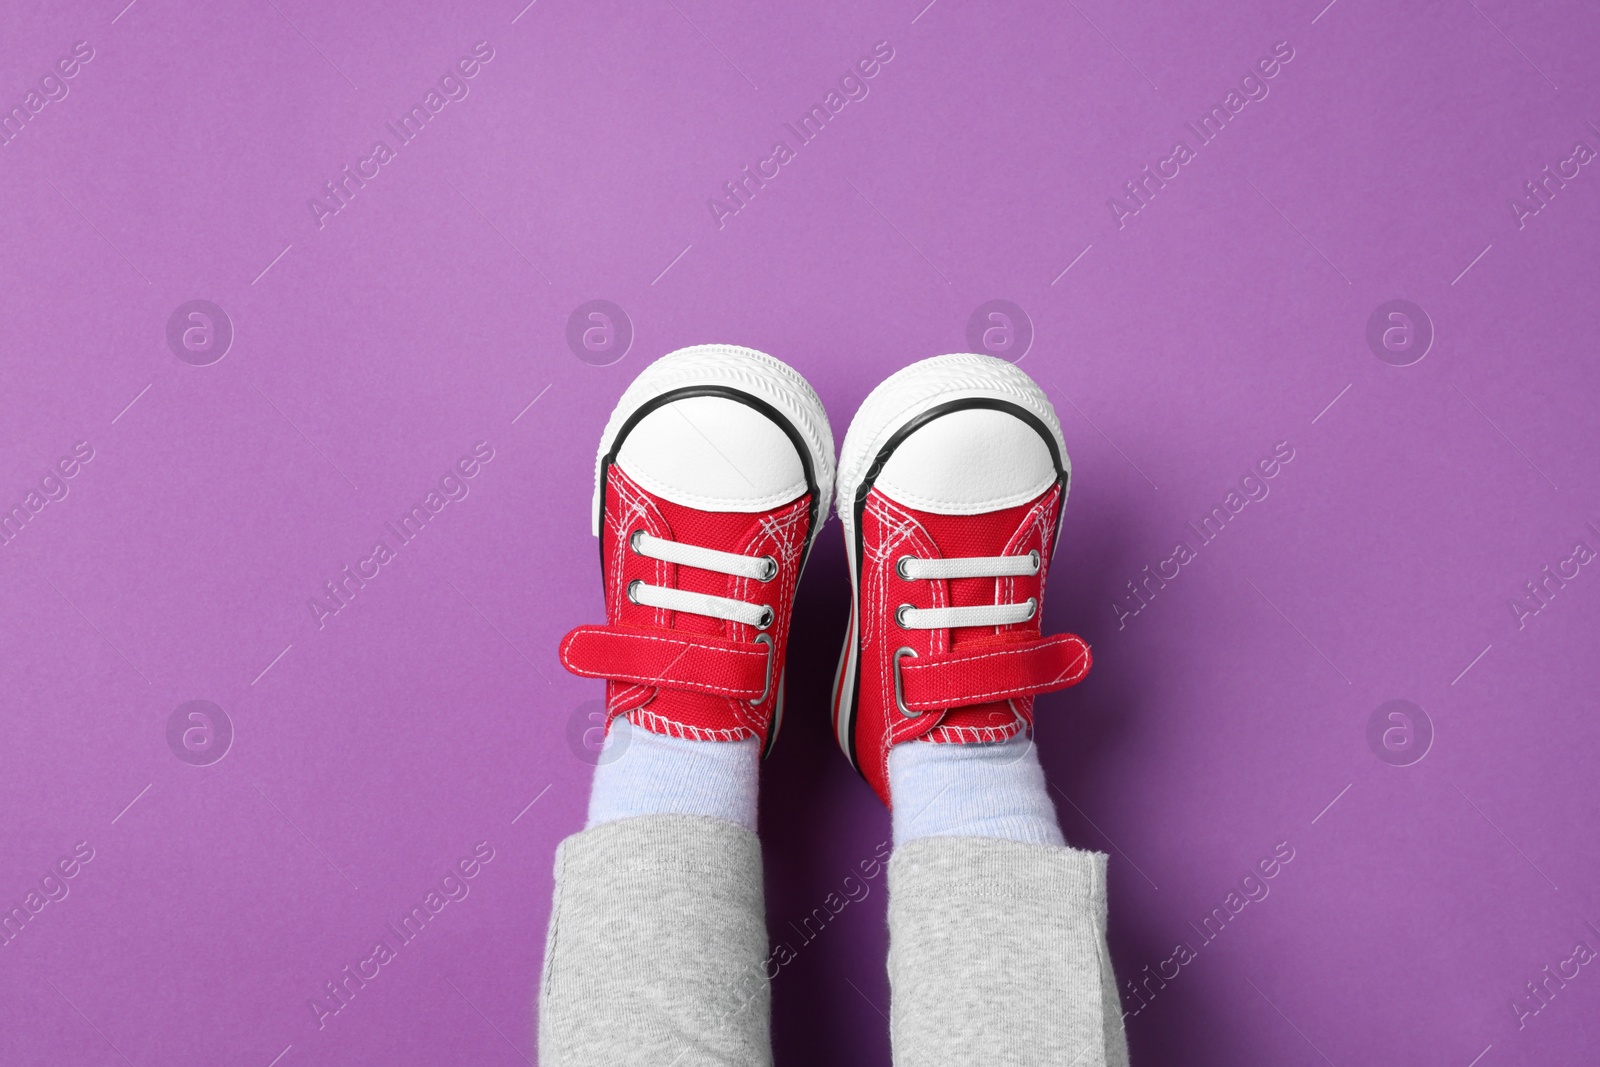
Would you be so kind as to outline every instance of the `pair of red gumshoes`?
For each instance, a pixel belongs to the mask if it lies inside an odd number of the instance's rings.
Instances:
[[[1077,683],[1090,669],[1089,647],[1075,635],[1042,636],[1040,622],[1046,575],[1057,540],[1071,470],[1053,408],[1035,382],[1009,363],[979,355],[947,355],[919,362],[891,376],[868,395],[846,434],[838,471],[837,510],[844,527],[853,593],[851,620],[833,691],[833,725],[843,751],[888,805],[888,752],[901,742],[995,743],[1032,729],[1033,697]],[[658,733],[699,740],[760,738],[769,752],[782,721],[784,666],[795,588],[834,489],[833,439],[825,413],[811,386],[793,369],[766,354],[732,346],[708,345],[679,350],[653,363],[628,387],[604,431],[597,460],[593,524],[599,540],[608,622],[569,632],[559,653],[570,672],[607,680],[607,715]]]

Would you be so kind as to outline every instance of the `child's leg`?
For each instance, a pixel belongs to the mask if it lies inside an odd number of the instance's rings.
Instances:
[[[600,539],[608,621],[575,628],[561,643],[561,662],[575,674],[607,680],[608,739],[594,782],[587,829],[564,841],[558,852],[540,1004],[540,1058],[545,1067],[756,1065],[771,1063],[761,862],[755,829],[757,765],[779,709],[791,613],[801,565],[827,507],[834,472],[831,433],[819,399],[798,374],[770,356],[733,346],[710,345],[681,350],[651,364],[624,393],[607,426],[597,456],[595,531]]]
[[[761,861],[754,823],[758,743],[687,741],[635,730],[629,734],[614,727],[608,745],[621,733],[628,746],[620,757],[597,768],[589,827],[564,841],[557,852],[554,895],[540,992],[539,1062],[550,1067],[745,1065],[771,1063]]]
[[[1019,737],[998,745],[902,745],[889,756],[894,793],[896,848],[889,866],[891,1025],[895,1064],[899,1067],[1074,1065],[1078,1067],[1120,1067],[1128,1062],[1120,1005],[1106,944],[1106,855],[1064,847],[1031,740]]]
[[[953,354],[922,361],[885,379],[863,402],[844,440],[837,503],[853,580],[851,624],[836,677],[833,718],[842,749],[893,813],[896,850],[888,866],[893,1059],[903,1067],[1124,1064],[1126,1052],[1115,983],[1106,950],[1105,856],[1066,848],[1031,740],[1036,697],[1077,684],[1091,668],[1088,644],[1074,634],[1045,635],[1040,618],[1071,474],[1058,420],[1044,391],[1016,366],[983,355]]]

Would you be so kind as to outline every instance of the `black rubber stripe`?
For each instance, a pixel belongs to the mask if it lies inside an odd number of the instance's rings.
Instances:
[[[863,566],[863,536],[862,521],[866,500],[877,478],[893,453],[909,436],[935,419],[957,411],[979,408],[1003,411],[1016,417],[1034,429],[1045,441],[1057,474],[1056,485],[1065,487],[1069,477],[1062,460],[1061,450],[1049,428],[1037,415],[1012,402],[988,397],[967,397],[936,405],[903,424],[886,443],[867,470],[851,504],[854,523],[854,546],[858,572],[853,597],[856,604],[860,602],[860,583]],[[857,755],[855,729],[862,661],[858,629],[855,651],[857,665],[851,695],[851,711],[847,742],[849,762],[863,775]],[[1055,536],[1059,536],[1060,520],[1059,515]],[[1053,556],[1054,537],[1050,548]]]
[[[606,493],[610,468],[615,462],[625,438],[646,415],[672,402],[697,397],[716,397],[741,403],[759,412],[782,429],[799,455],[810,497],[808,531],[800,565],[802,571],[818,532],[818,518],[822,504],[811,454],[804,438],[789,418],[768,402],[747,392],[724,386],[703,385],[686,387],[659,394],[643,404],[630,415],[618,432],[611,449],[602,459],[600,468],[599,515],[602,530],[605,519]],[[776,735],[776,730],[769,729],[763,756],[769,754]],[[598,538],[603,581],[606,573],[603,537]]]

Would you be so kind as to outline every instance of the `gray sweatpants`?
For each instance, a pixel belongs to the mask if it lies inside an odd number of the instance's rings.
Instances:
[[[770,1064],[768,962],[759,844],[754,834],[732,823],[697,816],[651,815],[603,824],[566,838],[557,851],[554,896],[540,990],[539,1061],[545,1067],[690,1067]],[[889,864],[891,1028],[895,1067],[1120,1067],[1128,1062],[1117,991],[1106,947],[1105,854],[977,837],[919,838],[895,850]]]

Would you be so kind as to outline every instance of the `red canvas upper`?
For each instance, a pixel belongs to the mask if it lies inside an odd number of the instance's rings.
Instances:
[[[608,473],[601,538],[607,621],[604,626],[579,626],[564,638],[559,655],[567,669],[580,675],[607,679],[607,721],[624,714],[637,727],[685,739],[730,741],[756,737],[765,745],[782,673],[794,594],[809,527],[810,495],[761,513],[708,512],[672,503],[643,489],[616,465]],[[667,563],[632,552],[628,539],[638,529],[659,538],[750,556],[770,555],[778,564],[777,576],[767,582]],[[630,582],[636,581],[772,606],[774,620],[765,632],[741,623],[636,604],[625,595]],[[755,639],[761,632],[772,638],[771,648]]]
[[[1035,695],[1073,685],[1087,673],[1091,660],[1087,645],[1075,635],[1041,636],[1041,612],[1016,625],[943,629],[901,629],[894,618],[899,605],[928,608],[1020,603],[1034,597],[1042,603],[1062,495],[1058,484],[1026,504],[978,515],[939,515],[903,506],[874,488],[868,495],[861,518],[858,690],[854,731],[858,767],[881,798],[889,804],[888,753],[894,744],[920,739],[936,743],[999,742],[1031,729]],[[895,566],[900,557],[943,558],[1023,555],[1040,552],[1040,570],[1033,576],[936,580],[902,578]],[[902,698],[915,717],[904,716],[895,702],[895,653],[904,647],[917,654],[900,659]]]

